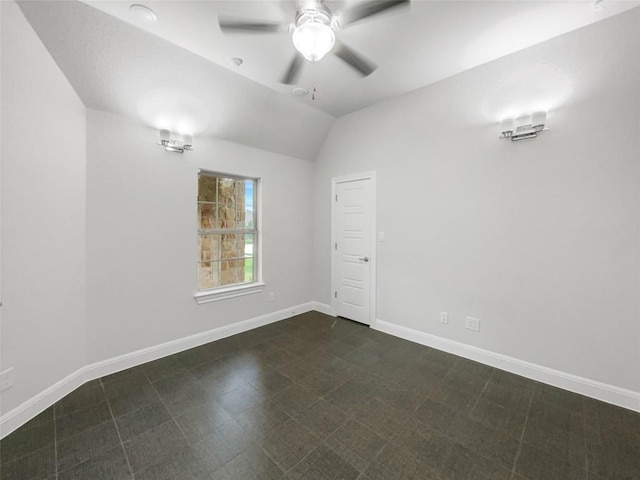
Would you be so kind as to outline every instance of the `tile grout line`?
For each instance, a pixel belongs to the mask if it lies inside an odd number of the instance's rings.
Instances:
[[[290,417],[281,424],[281,425],[291,420],[292,420],[298,424],[306,431],[311,435],[321,441],[320,444],[305,455],[302,459],[287,470],[282,469],[272,456],[263,448],[261,444],[258,445],[260,448],[274,463],[285,475],[285,476],[291,471],[314,451],[321,445],[325,442],[321,438],[317,437],[305,427],[297,422],[297,417],[293,416],[279,406],[280,405],[274,404],[280,408],[287,415]],[[294,380],[281,373],[274,366],[274,370],[289,379],[292,380],[292,384],[286,387],[279,392],[270,394],[266,401],[272,402],[271,398],[281,392],[293,386],[298,386],[304,390],[313,393],[308,390],[298,383],[299,381]],[[312,405],[319,401],[323,399],[323,397],[319,396],[318,400],[314,401],[308,408]],[[228,412],[227,412],[231,417],[235,422],[235,417]],[[241,425],[240,427],[247,433]],[[330,433],[333,434],[334,432]]]
[[[529,397],[529,402],[528,409],[525,421],[525,425],[523,425],[523,430],[520,436],[520,439],[518,443],[518,450],[514,458],[514,462],[512,467],[510,471],[514,474],[517,460],[520,452],[522,441],[524,434],[524,430],[526,425],[526,421],[532,401],[532,397]],[[469,448],[465,445],[454,438],[443,432],[438,432],[443,436],[455,444],[462,446],[464,448]],[[475,452],[478,456],[496,465],[501,466],[500,462],[498,462],[483,454]],[[470,419],[473,423],[479,423],[474,420]],[[490,376],[490,378],[493,374],[493,371]],[[452,370],[454,367],[451,367]],[[391,440],[388,442],[391,443]]]
[[[311,453],[316,450],[314,449],[302,459],[292,467],[285,471],[280,466],[267,450],[263,449],[262,442],[252,442],[270,459],[277,468],[281,470],[285,475],[294,468]],[[299,381],[296,381],[278,371],[276,367],[271,367],[275,371],[279,373],[287,378],[293,382],[288,386],[278,392],[272,393],[270,392],[268,397],[267,397],[266,401],[273,402],[272,398],[279,393],[283,391],[292,386],[297,385],[307,391],[309,391],[301,385],[299,385]],[[235,416],[230,412],[225,409],[221,404],[220,406],[229,416],[232,421],[234,421],[245,434],[250,435],[248,431],[241,425],[240,425]],[[222,468],[229,463],[246,451],[245,449],[221,465],[218,470]],[[281,409],[283,413],[288,416],[288,419],[281,423],[284,423],[291,420],[297,421],[297,417],[293,416],[287,412],[285,410]],[[255,389],[251,383],[245,380],[244,384],[249,386]],[[240,413],[243,413],[252,409],[256,407],[254,406]],[[198,383],[204,388],[204,385],[201,384],[200,379],[197,379]],[[289,353],[284,348],[280,351]],[[300,426],[306,430],[307,430],[305,426]],[[323,397],[319,397],[319,398],[315,403]],[[273,404],[280,408],[276,403]],[[240,386],[235,389],[243,387]],[[314,436],[311,432],[308,432]]]
[[[527,449],[524,445],[524,437],[530,435],[526,432],[530,432],[531,427],[536,423],[535,412],[532,408],[533,400],[536,399],[535,394],[533,393],[527,397],[529,398],[524,399],[527,403],[527,410],[524,416],[524,421],[522,425],[520,435],[517,437],[511,437],[518,442],[512,465],[510,470],[511,474],[511,478],[515,478],[518,474],[516,470],[521,456],[526,459],[527,455]],[[401,383],[396,383],[393,379],[389,377],[387,370],[381,370],[376,373],[368,370],[369,367],[360,365],[363,363],[367,363],[369,357],[358,356],[354,358],[357,363],[353,363],[353,359],[347,360],[341,357],[334,355],[320,347],[321,351],[322,351],[327,353],[333,357],[356,366],[361,370],[373,376],[373,381],[383,380],[395,386],[399,385],[405,388]],[[312,453],[317,451],[319,447],[323,445],[331,450],[334,450],[327,445],[327,440],[333,436],[340,429],[340,425],[329,434],[317,437],[321,442],[291,468],[286,471],[287,474],[291,474],[291,471],[307,459]],[[58,455],[64,452],[58,452],[59,440],[57,437],[57,419],[55,413],[56,411],[54,406],[54,451],[55,471],[54,476],[50,477],[57,479],[62,477],[66,472],[58,472]],[[125,450],[124,449],[124,443],[119,431],[117,423],[115,422],[116,418],[112,409],[108,397],[107,400],[111,417],[119,437],[120,442],[123,449],[131,475],[135,476],[132,470],[132,468]],[[484,392],[488,390],[488,385],[492,379],[497,377],[498,369],[494,369],[489,375],[471,408],[476,408]],[[165,400],[159,394],[154,384],[149,381],[161,403],[167,410],[170,415],[170,417],[174,422],[183,436],[186,438],[185,434],[177,423],[176,418],[181,416],[182,414],[176,417],[166,406]],[[326,399],[331,393],[350,381],[354,378],[358,378],[358,374],[350,377],[339,385],[336,386],[331,390],[323,395],[318,397],[326,401]],[[585,432],[582,442],[585,452],[586,458],[584,458],[584,470],[587,474],[589,470],[589,461],[587,453],[586,446],[588,443]],[[484,458],[497,465],[505,465],[505,472],[509,472],[509,467],[499,461],[480,454],[476,450],[476,453],[482,458]],[[392,405],[391,401],[381,397],[376,394],[367,400],[361,403],[361,405],[365,405],[366,403],[374,398],[378,398],[381,403],[385,404]],[[303,391],[308,389],[301,383],[312,376],[308,375],[296,381],[292,379],[293,381],[292,385],[298,385]],[[444,375],[439,378],[445,377],[460,364],[464,360],[457,359],[449,368]],[[416,404],[418,406],[413,406],[413,411],[419,409],[429,397],[428,393],[427,395],[422,397]],[[356,412],[360,409],[360,405],[347,415],[347,419],[352,419],[360,424],[361,422],[355,419]],[[352,352],[363,351],[371,342],[355,347],[352,346]],[[583,404],[582,425],[583,429],[586,428],[586,424],[588,423],[588,418],[585,413],[584,405]],[[242,452],[241,453],[228,460],[215,470],[226,468],[224,467],[238,457]],[[385,439],[385,444],[380,449],[374,457],[374,458],[378,458],[382,452],[390,442]],[[265,454],[267,458],[273,459],[269,453],[265,451],[261,444],[256,445],[259,446],[261,451]],[[302,355],[292,353],[278,347],[277,348],[289,353],[296,357],[300,357]],[[102,391],[105,392],[105,386],[102,381],[102,379],[99,379]],[[240,421],[233,415],[229,415],[232,420],[236,423]],[[331,376],[329,372],[319,367],[319,371]],[[199,378],[195,380],[203,387],[205,382],[201,382]],[[413,412],[408,410],[407,409],[409,421]],[[360,471],[353,463],[347,462],[358,471]],[[535,444],[528,440],[527,446],[533,445]],[[314,361],[309,363],[315,367],[317,365]],[[377,363],[370,368],[375,368],[381,363]],[[244,379],[244,384],[251,385],[248,381]],[[144,378],[148,379],[148,375],[144,373]],[[365,471],[372,462],[368,462]],[[400,396],[403,401],[405,396]],[[296,422],[300,417],[295,417]],[[188,367],[184,367],[189,371],[191,371]],[[276,372],[280,372],[274,366]],[[244,430],[241,424],[240,429]],[[268,396],[273,398],[273,394]],[[521,453],[524,448],[525,453]],[[238,351],[242,352],[241,347]],[[273,400],[269,399],[268,401],[272,402]],[[448,438],[446,434],[443,437]],[[64,446],[64,437],[62,442]],[[191,446],[188,441],[187,445]],[[340,342],[339,338],[336,342]],[[229,354],[227,355],[231,356],[234,354]],[[178,361],[181,366],[183,364]],[[416,380],[420,379],[416,376]],[[460,443],[459,444],[464,446],[464,444]],[[416,399],[420,398],[418,395]],[[533,419],[530,417],[534,415]],[[330,382],[331,385],[334,382]],[[516,391],[518,389],[512,389]],[[222,407],[224,411],[227,411]],[[364,465],[367,462],[363,462]],[[595,470],[593,467],[591,470]],[[209,472],[209,469],[205,470]],[[278,464],[274,461],[276,465]],[[495,405],[502,406],[497,404]],[[266,341],[262,343],[268,342]],[[65,425],[61,425],[61,427]]]
[[[387,447],[389,445],[392,443],[391,439],[388,439],[380,435],[372,429],[358,420],[352,417],[353,420],[371,431],[384,441],[384,442],[372,458],[371,460],[366,461],[366,465],[361,474],[364,475],[366,471],[377,459]],[[395,437],[395,434],[391,437]]]
[[[514,458],[512,469],[511,468],[512,476],[516,473],[516,467],[521,453],[523,441],[526,430],[528,424],[533,398],[534,393],[532,390],[529,400],[529,404],[527,409],[527,413],[525,417],[525,422],[519,440],[518,449]]]
[[[135,473],[134,473],[126,451],[116,420],[115,416],[111,407],[110,402],[105,390],[104,385],[101,378],[99,378],[100,385],[103,392],[108,405],[112,420],[116,430],[125,459],[131,475],[132,480],[135,480]]]
[[[583,465],[588,479],[589,477],[590,464],[589,460],[587,440],[587,423],[586,406],[584,398],[581,403],[582,403],[582,423],[583,433],[582,431],[583,437],[583,450],[584,454]]]
[[[285,471],[280,466],[267,450],[266,451],[262,445],[262,442],[253,442],[273,463],[279,469],[285,474],[292,469]],[[279,373],[289,380],[292,380],[292,384],[279,391],[274,393],[270,393],[266,400],[269,402],[273,402],[272,398],[279,393],[294,385],[298,385],[297,381],[294,380],[281,373],[276,367],[271,367],[275,372]],[[221,405],[221,407],[229,416],[242,430],[245,434],[250,435],[250,434],[243,426],[239,424],[234,415],[229,412]],[[243,450],[243,452],[241,452],[237,455],[220,466],[221,469],[227,464],[236,458],[240,455],[247,450]],[[281,411],[289,417],[282,424],[290,420],[295,420],[295,417],[291,416],[289,413],[284,410]],[[245,381],[245,384],[251,386],[249,387],[255,388],[251,382]],[[280,349],[279,347],[275,347],[283,352],[290,353],[285,349]],[[255,406],[245,410],[248,411],[256,407]],[[197,379],[198,383],[200,383],[200,379]],[[299,387],[304,388],[301,384]],[[277,404],[273,404],[280,408]]]
[[[300,464],[315,451],[321,446],[324,446],[335,453],[336,453],[330,446],[325,445],[327,440],[332,436],[340,429],[342,425],[339,425],[324,438],[316,437],[320,440],[320,444],[313,449],[298,462],[288,470],[285,472],[285,475],[292,471],[294,468]],[[366,428],[369,428],[361,422],[356,419],[355,415],[358,409],[358,407],[346,415],[345,421],[352,420],[362,425]],[[340,385],[324,395],[318,397],[320,398],[311,404],[308,408],[309,408],[314,404],[321,400],[326,402],[325,397],[335,390],[349,381],[355,377],[351,377]],[[364,474],[364,470],[366,470],[373,461],[374,460],[368,461],[361,459],[367,464],[362,472],[352,464],[347,462],[351,466],[359,473],[359,475]],[[391,404],[380,398],[376,395],[373,395],[368,401],[362,404],[364,406],[375,398],[378,398],[382,402],[393,407]],[[294,385],[300,386],[303,390],[310,391],[300,384],[301,381],[311,376],[310,375],[297,381],[294,381]],[[385,440],[385,444],[380,448],[375,457],[377,457],[384,448],[391,441],[380,437]],[[386,380],[379,375],[367,372],[372,375],[378,377],[383,380]],[[292,419],[297,420],[297,417],[291,417]],[[301,427],[308,431],[302,424]],[[333,406],[332,402],[328,402],[329,404]],[[311,431],[309,433],[315,437]],[[326,352],[330,354],[332,352]],[[362,367],[366,371],[366,368]],[[372,430],[372,432],[377,433]]]
[[[286,476],[295,468],[314,452],[322,445],[323,445],[324,441],[314,435],[310,432],[309,433],[315,438],[316,438],[322,442],[314,448],[309,452],[295,464],[290,468],[288,470],[284,471],[285,476]],[[303,425],[302,428],[306,429]]]
[[[365,461],[366,467],[361,471],[353,465],[349,464],[359,472],[358,479],[375,460],[379,456],[386,446],[390,444],[393,438],[397,433],[393,435],[391,440],[384,439],[385,441],[384,445],[380,448],[374,457],[374,459],[369,461]],[[290,472],[298,465],[302,462],[322,445],[324,445],[327,439],[331,437],[334,433],[340,429],[340,427],[338,427],[329,435],[325,439],[321,439],[321,443],[306,455],[295,465],[284,474],[286,474]],[[370,372],[366,366],[357,365],[366,372],[384,381],[388,381],[384,376]],[[393,407],[394,405],[374,394],[365,404],[373,400],[373,398],[378,398],[383,403]],[[347,415],[347,420],[353,420],[360,423],[355,417],[357,408]],[[451,371],[453,371],[456,365],[461,360],[459,359],[451,365],[442,378],[446,377]],[[484,384],[481,392],[479,393],[475,403],[478,402],[482,393],[490,380],[487,379]],[[427,397],[417,404],[419,405],[413,407],[412,413],[416,411],[426,401]],[[356,351],[372,342],[368,342],[365,344],[354,348],[353,351]],[[351,378],[342,384],[343,385],[353,378],[355,377],[353,375]],[[328,393],[320,397],[322,400]],[[299,384],[299,380],[294,383]],[[340,357],[337,358],[347,361]],[[305,388],[301,384],[300,387]],[[490,376],[493,375],[493,370]],[[396,382],[391,382],[397,385]],[[385,357],[382,355],[381,359]],[[330,354],[332,352],[326,352]],[[330,447],[326,447],[332,450]]]
[[[184,432],[176,420],[175,416],[169,408],[152,381],[150,381],[145,371],[144,375],[162,405],[165,409],[169,415],[171,419],[176,426],[180,432],[187,445],[190,446],[187,438]],[[195,375],[196,381],[199,385],[199,380]],[[192,375],[193,375],[189,369],[186,370]]]
[[[142,372],[145,378],[156,395],[161,405],[163,406],[170,417],[170,421],[175,425],[185,441],[185,445],[192,450],[192,446],[183,430],[177,421],[176,417],[168,406],[164,399],[155,386],[155,383],[170,377],[166,377],[153,382],[150,380],[146,372]],[[182,366],[193,376],[193,372],[179,361],[177,362]],[[195,382],[202,386],[200,380],[194,376]],[[229,414],[231,420],[237,423],[237,421]],[[208,473],[211,470],[203,463]],[[230,461],[237,457],[239,454],[228,460]],[[169,421],[162,423],[164,424],[169,423]],[[139,435],[142,435],[146,432],[144,432]],[[239,425],[238,425],[241,429],[243,428]]]
[[[482,389],[479,394],[472,408],[471,407],[472,412],[477,406],[483,393],[484,393],[488,385],[496,370],[492,369],[491,373],[488,377],[484,384]]]
[[[326,440],[341,428],[340,424],[324,438],[317,437],[304,426],[300,425],[303,429],[320,441],[318,445],[310,451],[295,464],[287,470],[282,472],[286,475],[300,464],[321,446],[326,446],[329,450],[334,451],[331,448],[325,445]],[[273,367],[275,371],[292,381],[292,384],[281,391],[292,386],[297,386],[310,393],[316,394],[300,383],[306,379],[314,375],[313,373],[296,380],[279,371],[277,367]],[[324,397],[349,381],[350,379],[337,386],[329,392],[328,392],[323,395],[318,395],[318,399],[313,402],[307,409],[319,401],[326,401]],[[261,449],[275,464],[279,466],[267,451],[262,448],[262,445],[258,445]],[[297,417],[292,416],[283,410],[284,413],[290,416],[289,420],[293,420],[297,422]],[[352,419],[355,411],[349,414],[346,420]],[[320,368],[318,372],[330,375],[329,373]],[[358,472],[359,476],[363,473],[354,466],[350,465]],[[285,348],[281,351],[294,355]],[[322,350],[331,355],[331,351]],[[277,392],[270,395],[272,397],[280,392]]]
[[[286,473],[284,471],[267,450],[265,450],[261,442],[253,441],[253,442],[263,453],[266,457],[270,459],[277,468],[284,474]],[[243,426],[239,424],[235,418],[221,406],[221,407],[240,427],[245,434],[249,436],[251,435],[249,431],[246,430]],[[287,413],[283,411],[289,418],[281,423],[284,423],[289,420],[293,418]],[[229,462],[225,462],[220,468],[221,468]],[[246,451],[246,450],[237,455],[238,456]],[[268,398],[267,401],[272,402]],[[274,429],[278,427],[273,427]],[[234,459],[238,457],[236,456]]]
[[[56,480],[57,480],[59,475],[58,472],[58,452],[57,429],[57,424],[56,405],[54,404],[53,412],[54,434],[54,454],[55,476]]]
[[[144,374],[160,401],[160,402],[170,416],[171,420],[178,429],[182,437],[185,441],[186,446],[191,450],[193,450],[193,447],[183,430],[177,421],[176,417],[172,411],[168,408],[167,404],[163,398],[158,391],[153,382],[151,382],[145,372]],[[194,376],[196,383],[200,386],[204,388],[199,379],[187,368],[187,370],[190,374]],[[244,452],[240,452],[239,454],[230,459],[219,467],[216,471],[218,470]],[[203,462],[203,465],[208,473],[212,474],[215,472],[211,472],[208,466]],[[229,417],[237,424],[236,420],[229,413]],[[244,431],[239,424],[237,425]],[[192,408],[199,408],[197,406]]]

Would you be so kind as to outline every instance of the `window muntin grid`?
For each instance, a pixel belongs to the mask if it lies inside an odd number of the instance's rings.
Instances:
[[[257,179],[200,172],[198,182],[197,218],[198,222],[198,290],[203,291],[238,285],[250,284],[257,281],[258,261],[258,232],[256,208],[257,192]]]

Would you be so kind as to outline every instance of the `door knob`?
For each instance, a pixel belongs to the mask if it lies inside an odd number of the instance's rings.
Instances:
[[[366,262],[370,261],[369,260],[369,257],[366,256],[364,257],[359,258],[359,260]]]

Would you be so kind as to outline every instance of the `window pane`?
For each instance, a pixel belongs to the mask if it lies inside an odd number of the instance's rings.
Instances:
[[[245,192],[246,192],[244,204],[245,209],[244,228],[251,229],[255,228],[255,224],[254,193],[255,182],[251,181],[245,181]]]
[[[217,207],[218,217],[217,228],[222,229],[230,229],[235,228],[236,224],[235,219],[235,210],[233,204],[228,204]]]
[[[199,261],[209,261],[212,259],[211,242],[211,237],[207,235],[198,235],[198,241]]]
[[[220,257],[220,235],[198,235],[198,241],[199,261],[203,261],[218,260]]]
[[[235,181],[231,179],[219,178],[218,197],[218,202],[222,204],[227,203],[234,203],[234,193]]]
[[[205,262],[203,263],[199,263],[198,268],[198,283],[199,289],[207,289],[215,287],[214,282],[212,270],[212,262]]]
[[[254,187],[255,183],[254,181],[250,180],[245,180],[244,184],[245,188],[245,199],[246,197],[245,203],[249,206],[253,206]]]
[[[245,210],[244,197],[237,196],[235,206],[235,217],[236,227],[241,229],[245,228],[244,222],[245,220]]]
[[[210,229],[214,228],[214,217],[215,209],[213,204],[198,204],[198,209],[199,229]]]
[[[254,275],[253,264],[254,266],[253,258],[245,258],[244,263],[244,281],[247,282],[253,282],[254,280]]]
[[[253,256],[254,252],[254,237],[256,237],[252,234],[245,234],[244,237],[244,251],[242,255],[240,256],[248,257]]]
[[[255,199],[256,180],[217,177],[201,175],[199,179],[198,204],[198,227],[199,231],[220,230],[225,233],[198,233],[198,284],[200,291],[237,284],[256,282],[257,260],[255,254],[256,234],[240,232],[256,228]]]
[[[253,216],[253,212],[248,210],[243,211],[236,211],[236,222],[237,228],[242,229],[250,230],[254,229],[255,225]]]
[[[223,234],[221,237],[221,254],[220,258],[224,260],[238,257],[237,252],[237,234]]]
[[[234,189],[235,187],[235,192],[236,196],[240,196],[240,197],[244,198],[245,194],[245,181],[243,180],[237,180],[236,179]]]
[[[221,286],[220,277],[220,263],[222,262],[212,262],[213,287],[215,288]]]
[[[220,262],[220,273],[221,285],[229,285],[233,284],[244,283],[244,277],[245,259],[235,260],[224,261]]]
[[[243,228],[250,230],[254,230],[256,226],[255,223],[255,219],[253,211],[246,210],[248,211],[245,212],[245,216],[242,229]]]
[[[236,251],[236,255],[235,256],[239,258],[243,258],[245,255],[245,235],[243,234],[238,234],[237,237]]]
[[[245,209],[245,198],[244,194],[240,194],[242,195],[236,195],[235,200],[236,207],[238,211],[244,211]]]
[[[214,202],[216,201],[217,183],[217,177],[203,176],[199,176],[198,193],[198,201],[205,201]]]

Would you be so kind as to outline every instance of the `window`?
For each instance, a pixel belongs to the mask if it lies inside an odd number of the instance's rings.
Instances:
[[[201,303],[259,291],[263,288],[260,281],[257,203],[258,180],[223,174],[200,171],[198,181],[198,199],[197,206],[198,228],[198,292],[195,298]]]

